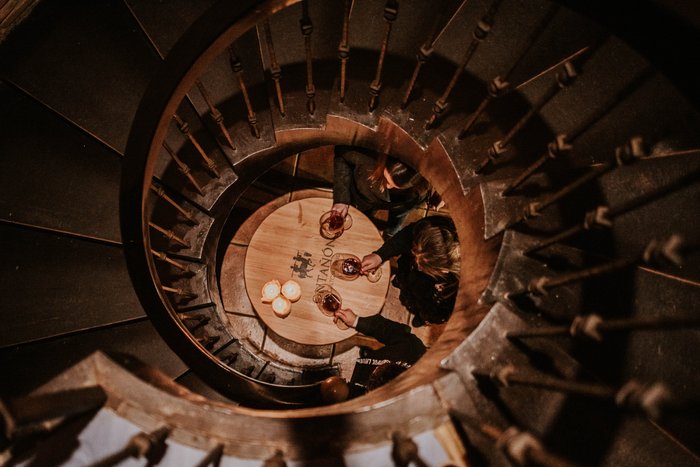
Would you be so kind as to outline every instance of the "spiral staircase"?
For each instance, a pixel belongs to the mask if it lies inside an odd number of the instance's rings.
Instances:
[[[8,2],[1,8],[2,176],[0,223],[3,252],[0,412],[5,426],[2,461],[8,465],[115,465],[121,462],[164,465],[696,465],[700,451],[697,370],[699,286],[700,121],[696,63],[700,8],[667,2],[471,1],[322,0],[209,2],[116,0],[100,2]],[[327,346],[302,346],[275,335],[256,318],[242,285],[242,262],[256,219],[285,202],[320,191],[329,197],[332,145],[355,145],[390,153],[417,168],[441,194],[456,225],[462,249],[461,280],[455,312],[418,364],[389,384],[357,399],[332,404],[327,397],[327,377],[345,376],[357,350],[350,342]]]

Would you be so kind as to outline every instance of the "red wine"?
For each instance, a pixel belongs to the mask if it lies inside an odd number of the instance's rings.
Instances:
[[[342,270],[345,275],[352,276],[356,275],[360,272],[361,266],[361,262],[354,258],[349,258],[344,260],[342,264]]]
[[[332,294],[327,294],[323,299],[322,305],[324,309],[330,312],[334,312],[338,310],[341,304],[340,299],[336,295]]]
[[[328,222],[329,228],[333,230],[337,230],[343,227],[344,221],[343,217],[339,214],[333,213],[328,220]]]

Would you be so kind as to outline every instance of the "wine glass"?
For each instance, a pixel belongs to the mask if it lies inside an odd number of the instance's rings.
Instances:
[[[336,253],[331,258],[331,274],[340,279],[350,281],[357,279],[361,272],[361,259],[355,255],[343,253]]]
[[[336,253],[331,258],[331,275],[340,279],[350,281],[354,280],[361,275],[361,269],[362,263],[359,257],[355,255],[347,253]],[[366,273],[365,275],[368,281],[374,283],[380,280],[382,276],[382,272],[380,267]]]
[[[351,216],[347,214],[344,219],[342,215],[336,211],[327,211],[319,219],[321,237],[331,240],[335,239],[341,236],[345,229],[349,229],[352,225],[353,221]]]
[[[342,303],[342,299],[339,293],[334,288],[329,285],[325,284],[317,290],[313,297],[313,301],[324,315],[332,317],[341,307]]]

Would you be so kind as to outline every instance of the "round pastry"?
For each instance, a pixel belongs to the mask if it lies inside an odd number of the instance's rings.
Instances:
[[[283,295],[292,302],[295,302],[299,300],[301,296],[301,287],[296,281],[292,280],[288,280],[282,285],[281,290],[282,295]]]

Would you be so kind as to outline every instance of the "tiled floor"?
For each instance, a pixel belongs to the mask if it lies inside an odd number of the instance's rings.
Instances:
[[[312,346],[297,344],[271,333],[256,315],[246,293],[242,273],[247,245],[260,222],[273,210],[295,199],[310,197],[332,197],[332,147],[324,147],[293,156],[278,164],[274,169],[276,173],[261,177],[258,183],[242,196],[242,200],[250,208],[260,205],[236,230],[225,254],[220,276],[220,288],[231,331],[243,342],[273,359],[295,366],[313,366],[331,363],[339,365],[343,378],[350,379],[359,351],[356,338],[351,338],[334,345]],[[381,314],[387,318],[410,325],[412,316],[400,303],[398,290],[391,285]],[[429,347],[439,336],[445,325],[432,325],[413,329],[414,333]],[[408,223],[436,213],[424,205],[409,214]],[[279,196],[283,189],[277,184],[272,190],[267,186],[281,178],[292,181],[289,192]],[[376,220],[379,228],[386,219],[386,212],[379,212]],[[313,185],[325,188],[297,189]],[[447,213],[443,207],[439,214]]]

